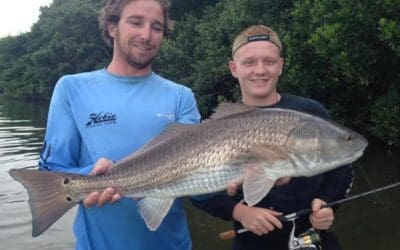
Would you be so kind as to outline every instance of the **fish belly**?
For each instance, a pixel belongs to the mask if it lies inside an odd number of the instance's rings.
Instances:
[[[198,171],[185,177],[159,186],[154,188],[150,188],[140,191],[134,191],[125,194],[128,196],[135,197],[169,198],[172,198],[210,193],[218,192],[227,188],[229,182],[233,180],[241,181],[243,176],[243,166],[239,165],[221,165],[215,167],[212,169]]]

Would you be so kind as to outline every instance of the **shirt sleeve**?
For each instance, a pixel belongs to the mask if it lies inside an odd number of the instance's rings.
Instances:
[[[342,199],[350,192],[351,185],[353,180],[354,173],[353,169],[351,165],[347,165],[330,171],[324,174],[323,178],[324,178],[323,184],[320,191],[319,190],[318,198],[328,203]]]
[[[231,197],[221,192],[221,193],[206,195],[202,195],[191,197],[191,202],[195,207],[204,211],[213,216],[218,217],[224,220],[233,220],[233,211],[235,207],[240,201],[240,196]]]
[[[176,120],[177,123],[190,124],[198,124],[200,121],[200,115],[197,106],[195,98],[193,92],[188,88],[183,86],[181,96],[179,103],[179,107],[178,109],[179,111],[177,115]]]
[[[75,122],[71,108],[70,98],[66,89],[66,85],[69,81],[65,78],[61,78],[57,84],[56,84],[50,104],[45,137],[43,148],[39,160],[39,168],[45,170],[80,174],[87,175],[93,166],[79,166],[79,158],[81,150],[81,136]]]

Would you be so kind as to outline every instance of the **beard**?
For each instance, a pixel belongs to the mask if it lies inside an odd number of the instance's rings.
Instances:
[[[146,68],[153,63],[154,59],[155,61],[155,56],[148,58],[145,60],[141,59],[137,57],[131,53],[129,53],[125,55],[125,58],[128,63],[128,64],[137,69],[141,69],[139,70]]]
[[[118,49],[118,50],[120,54],[126,61],[129,65],[139,70],[144,69],[148,67],[152,64],[156,57],[158,50],[156,50],[154,54],[151,56],[146,57],[142,57],[138,55],[131,51],[131,48],[136,46],[134,41],[129,40],[126,44],[126,46],[123,46],[123,42],[121,39],[119,32],[118,32],[115,38],[116,42],[116,47],[118,47],[113,49]],[[151,45],[144,45],[144,47],[148,47]]]

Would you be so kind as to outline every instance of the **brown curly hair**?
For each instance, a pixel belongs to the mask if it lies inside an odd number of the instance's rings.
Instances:
[[[113,47],[113,38],[109,35],[108,28],[109,23],[117,24],[119,22],[123,8],[129,3],[137,0],[107,0],[106,5],[102,9],[99,16],[99,24],[102,34],[104,40],[108,46]],[[170,0],[155,0],[160,4],[163,11],[165,20],[164,25],[164,35],[167,35],[171,33],[173,29],[173,21],[169,17]]]

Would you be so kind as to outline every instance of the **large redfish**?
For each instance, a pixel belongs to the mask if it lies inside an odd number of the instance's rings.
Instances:
[[[173,125],[138,151],[116,163],[114,167],[101,176],[86,176],[25,169],[10,169],[11,176],[26,187],[30,196],[29,203],[32,213],[33,237],[41,234],[67,211],[81,201],[88,194],[94,191],[101,191],[110,186],[120,191],[124,196],[140,198],[139,211],[150,230],[156,230],[169,210],[175,198],[215,192],[226,189],[229,182],[234,180],[243,183],[245,201],[251,206],[261,200],[271,189],[279,177],[312,176],[352,162],[361,157],[368,142],[359,134],[335,123],[315,116],[291,110],[277,109],[259,109],[240,104],[232,104],[222,103],[212,117],[199,125]]]

